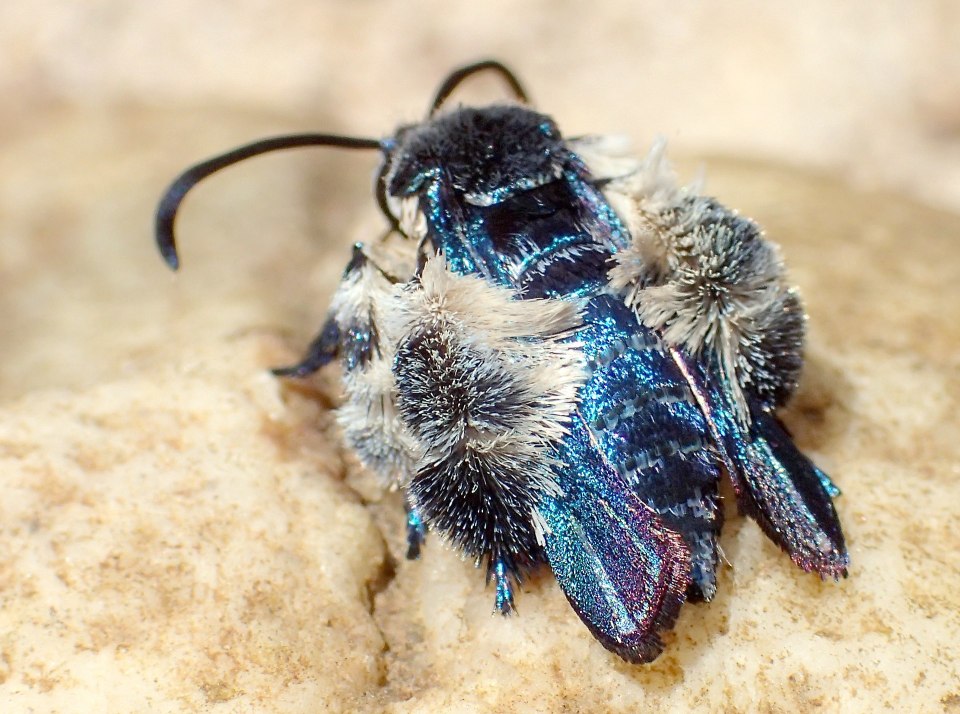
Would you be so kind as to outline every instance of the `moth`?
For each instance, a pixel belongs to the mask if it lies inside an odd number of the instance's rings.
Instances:
[[[275,370],[278,376],[304,378],[336,359],[342,365],[344,400],[337,417],[345,437],[367,467],[405,495],[408,557],[417,559],[430,530],[474,560],[494,585],[494,611],[513,612],[515,587],[534,569],[548,565],[578,616],[602,645],[631,663],[656,659],[684,601],[710,601],[716,592],[722,510],[718,484],[724,473],[731,481],[738,505],[801,569],[834,579],[846,576],[849,558],[833,500],[839,489],[795,445],[776,413],[796,389],[802,365],[805,319],[799,296],[787,283],[779,252],[754,223],[715,201],[677,184],[660,144],[639,161],[605,137],[564,138],[552,118],[532,110],[519,80],[500,62],[486,61],[459,68],[442,83],[425,121],[402,126],[385,140],[308,133],[264,139],[191,167],[173,182],[158,206],[155,229],[160,252],[173,270],[179,263],[173,232],[178,206],[193,185],[221,168],[267,151],[315,145],[378,150],[384,158],[376,182],[377,201],[391,227],[380,241],[355,245],[323,325],[299,364]],[[459,83],[479,72],[493,72],[506,81],[516,101],[484,107],[446,106]]]

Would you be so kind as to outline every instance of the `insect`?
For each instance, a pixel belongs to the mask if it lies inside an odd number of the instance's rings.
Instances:
[[[386,140],[308,133],[264,139],[191,167],[172,184],[159,205],[155,228],[160,252],[173,270],[179,263],[174,238],[176,211],[191,186],[223,167],[268,151],[315,145],[379,150],[383,157],[375,194],[391,228],[381,241],[355,246],[322,328],[298,364],[274,371],[282,377],[305,377],[336,359],[342,364],[345,398],[337,416],[344,434],[365,465],[403,492],[407,510],[408,558],[418,558],[428,531],[436,532],[483,567],[494,586],[494,610],[507,615],[514,609],[514,589],[534,568],[549,566],[573,608],[599,642],[628,662],[655,660],[684,601],[713,599],[723,516],[717,482],[727,474],[739,505],[801,569],[836,579],[846,575],[849,558],[833,500],[840,493],[832,481],[797,449],[775,412],[796,389],[801,366],[805,320],[798,294],[787,286],[778,251],[750,220],[676,183],[658,145],[644,160],[631,159],[614,141],[599,137],[563,138],[552,118],[531,109],[519,80],[500,62],[484,61],[456,70],[440,86],[426,121],[402,126]],[[444,107],[461,81],[483,70],[503,77],[518,101],[483,107]]]

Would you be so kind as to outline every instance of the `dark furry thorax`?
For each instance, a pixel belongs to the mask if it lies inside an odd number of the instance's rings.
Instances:
[[[408,196],[423,190],[425,181],[442,178],[443,182],[475,205],[487,205],[498,202],[521,191],[532,189],[556,178],[568,155],[558,129],[551,118],[518,106],[493,106],[484,108],[459,108],[424,123],[401,129],[389,160],[388,189],[391,195],[399,197]]]

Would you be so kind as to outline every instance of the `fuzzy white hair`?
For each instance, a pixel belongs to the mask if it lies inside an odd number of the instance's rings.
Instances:
[[[620,293],[644,325],[659,332],[666,342],[714,360],[729,385],[742,422],[750,422],[745,391],[788,393],[793,390],[799,369],[803,321],[798,295],[788,287],[778,247],[765,239],[755,224],[690,187],[680,187],[665,156],[665,142],[661,140],[627,173],[610,174],[614,168],[620,172],[627,166],[617,152],[620,146],[595,141],[584,161],[607,180],[603,193],[625,222],[632,238],[630,246],[618,252],[609,275],[610,287]]]
[[[425,263],[416,289],[402,288],[396,291],[395,308],[385,326],[385,333],[400,340],[426,326],[435,326],[447,333],[451,341],[467,344],[472,351],[488,355],[497,364],[478,365],[478,369],[501,369],[520,392],[516,396],[540,405],[519,417],[509,431],[532,441],[555,442],[566,433],[565,425],[576,403],[577,393],[585,378],[581,345],[567,339],[581,324],[580,304],[576,301],[548,299],[521,300],[512,289],[494,285],[476,275],[460,275],[449,270],[442,256],[434,256]]]
[[[344,371],[345,400],[336,416],[347,440],[364,463],[389,485],[405,487],[412,475],[427,462],[448,454],[458,442],[494,470],[511,463],[516,466],[514,477],[526,480],[531,491],[557,492],[549,452],[566,433],[567,421],[576,404],[577,393],[586,376],[580,345],[568,338],[580,325],[580,303],[560,300],[521,300],[511,289],[495,286],[476,276],[452,273],[440,255],[428,259],[416,280],[391,282],[379,266],[386,265],[396,271],[412,270],[416,244],[402,240],[400,247],[364,249],[369,260],[344,278],[332,302],[332,313],[340,326],[359,324],[377,334],[377,347],[365,364]],[[418,407],[437,428],[412,427],[400,412],[397,373],[415,365],[398,364],[398,351],[416,335],[436,330],[443,347],[459,353],[466,387],[482,392],[481,385],[493,382],[503,391],[489,398],[502,398],[511,405],[492,424],[479,419],[444,422],[452,416],[437,408],[439,393],[455,385],[423,383],[426,394],[408,389]],[[424,359],[442,361],[444,355],[436,349]],[[529,515],[537,527],[535,511]]]
[[[381,478],[386,485],[393,487],[404,484],[422,454],[420,446],[404,427],[396,411],[396,386],[392,371],[396,344],[381,338],[367,363],[343,372],[345,399],[336,416],[347,442],[355,451],[363,463]],[[393,307],[395,288],[385,271],[404,279],[412,275],[415,258],[415,245],[409,241],[397,240],[365,247],[364,252],[368,260],[358,270],[345,276],[332,300],[331,311],[339,326],[362,325],[375,332]]]
[[[449,270],[441,255],[428,259],[418,279],[395,290],[393,308],[383,325],[386,339],[398,346],[394,374],[400,385],[398,408],[422,450],[420,465],[466,460],[494,476],[515,502],[524,502],[536,492],[558,493],[551,457],[555,445],[563,438],[586,372],[580,344],[569,338],[581,324],[579,302],[552,299],[522,300],[513,290],[491,284],[478,276],[457,274]],[[542,523],[535,509],[537,498],[529,499],[526,515],[538,536],[542,536]],[[436,504],[419,503],[416,487],[410,494],[415,506],[428,510]],[[445,470],[449,478],[456,478],[453,466]]]
[[[399,199],[388,195],[388,203],[395,214],[401,232],[411,240],[418,241],[424,238],[427,232],[427,224],[426,217],[420,207],[420,200],[418,196],[412,196]]]

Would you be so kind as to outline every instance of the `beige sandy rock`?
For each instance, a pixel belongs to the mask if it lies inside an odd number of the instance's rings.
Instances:
[[[318,323],[353,238],[376,235],[380,224],[364,191],[369,168],[336,156],[264,160],[221,177],[193,195],[181,222],[184,270],[177,278],[166,274],[150,243],[148,220],[156,196],[183,159],[270,130],[271,118],[255,114],[56,110],[25,128],[1,156],[4,256],[0,308],[6,316],[0,430],[0,701],[4,712],[587,711],[689,710],[704,711],[937,711],[960,707],[960,562],[956,521],[960,499],[960,244],[960,219],[890,195],[857,193],[826,177],[719,159],[707,162],[710,191],[759,220],[781,244],[810,312],[809,360],[802,387],[785,417],[801,446],[833,475],[845,492],[838,505],[852,551],[851,578],[836,585],[797,571],[751,523],[732,514],[721,541],[727,558],[715,603],[685,608],[663,656],[650,667],[627,666],[593,641],[547,573],[529,582],[518,598],[519,617],[494,618],[481,573],[432,539],[419,563],[402,561],[402,516],[396,494],[383,494],[338,445],[329,410],[336,391],[333,373],[305,385],[281,386],[265,368],[293,359]],[[55,182],[36,156],[58,156]]]
[[[384,544],[368,512],[341,479],[337,446],[308,435],[330,420],[308,408],[309,420],[281,401],[275,381],[262,375],[260,337],[231,340],[173,366],[76,393],[37,393],[7,407],[0,420],[3,492],[0,546],[0,697],[4,711],[113,712],[132,711],[203,711],[219,703],[218,711],[297,711],[338,710],[377,689],[384,675],[383,638],[370,616],[372,590],[386,573]]]

